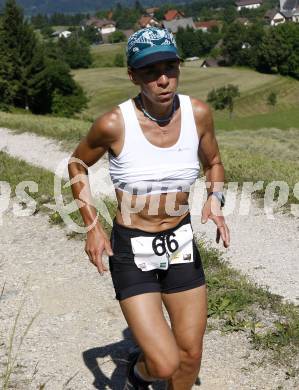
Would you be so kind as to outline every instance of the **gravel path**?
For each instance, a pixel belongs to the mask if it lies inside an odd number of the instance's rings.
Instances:
[[[90,264],[84,251],[84,241],[67,239],[66,228],[48,224],[48,216],[39,213],[29,217],[15,217],[10,208],[3,216],[3,223],[0,227],[0,292],[4,284],[4,292],[0,302],[0,373],[5,359],[5,352],[9,343],[9,338],[19,307],[23,308],[16,328],[14,351],[18,351],[17,366],[12,378],[12,388],[18,390],[42,389],[45,383],[45,390],[77,390],[108,389],[121,390],[125,379],[126,362],[128,351],[134,344],[114,295],[110,274],[100,277],[95,268]],[[231,256],[230,262],[236,267],[262,283],[266,281],[273,292],[283,293],[288,298],[296,298],[298,294],[288,281],[298,281],[295,259],[296,246],[291,239],[297,228],[296,220],[281,215],[271,226],[265,225],[257,209],[244,221],[235,216],[231,217],[233,243],[238,242],[237,249],[234,244],[225,256]],[[219,331],[214,330],[206,333],[201,373],[202,386],[193,386],[204,390],[251,390],[298,389],[298,378],[289,378],[285,369],[270,364],[269,356],[264,352],[252,349],[245,332],[237,332],[221,335]],[[6,129],[0,129],[0,150],[4,150],[11,155],[25,160],[30,163],[55,171],[58,162],[69,156],[61,151],[57,143],[32,134],[15,134]],[[112,191],[107,177],[101,177],[101,186],[94,186],[102,172],[106,172],[107,161],[103,160],[94,170],[92,188],[94,194],[108,194]],[[254,269],[261,266],[268,267],[268,261],[264,261],[263,252],[267,253],[272,265],[283,259],[285,266],[269,276],[266,268]],[[214,235],[212,224],[201,226],[197,217],[193,217],[193,224],[196,231],[205,233],[207,240]],[[17,346],[27,325],[37,313],[21,348]],[[269,237],[268,228],[276,233]],[[30,144],[30,154],[25,146]],[[155,389],[162,389],[161,385],[156,385]]]
[[[68,180],[69,178],[67,170],[67,162],[72,152],[66,153],[63,149],[60,142],[55,140],[29,133],[17,133],[5,128],[0,128],[0,149],[12,156],[19,158],[31,164],[48,170],[52,172],[56,172],[58,176]],[[113,188],[108,173],[108,162],[106,158],[103,158],[90,168],[90,180],[92,192],[94,196],[99,196],[103,195],[114,196]],[[99,175],[99,170],[106,173],[103,175]]]
[[[233,267],[242,271],[248,278],[271,291],[284,297],[284,300],[299,304],[299,220],[282,214],[276,214],[274,220],[268,220],[265,215],[262,209],[255,207],[248,216],[240,216],[236,212],[226,218],[231,234],[231,247],[223,252],[223,258],[227,260]],[[215,239],[215,226],[213,222],[209,221],[206,225],[202,225],[199,217],[193,217],[193,225],[198,237],[202,238],[210,243],[210,245],[221,250],[221,246],[216,244]]]
[[[262,210],[254,203],[248,216],[239,216],[236,208],[234,214],[227,217],[231,232],[231,247],[225,251],[224,256],[234,267],[245,273],[253,280],[259,284],[268,287],[271,292],[281,295],[287,300],[299,304],[299,233],[299,219],[276,213],[274,220],[268,220]],[[0,128],[0,148],[13,156],[19,157],[32,164],[43,167],[55,172],[60,161],[64,161],[62,166],[66,167],[66,160],[71,155],[63,152],[56,141],[28,133],[16,134],[8,129]],[[113,188],[108,173],[107,159],[104,158],[90,169],[90,178],[92,193],[96,196],[106,195],[113,196]],[[212,222],[201,225],[199,216],[194,216],[193,225],[195,232],[216,247],[221,248],[215,244],[215,228]],[[30,145],[30,153],[23,146]],[[60,176],[67,177],[67,170]],[[45,149],[47,153],[45,159]]]
[[[9,209],[4,216],[4,222],[0,229],[0,289],[5,281],[4,293],[0,303],[0,373],[5,350],[18,308],[22,306],[21,316],[16,328],[15,347],[18,351],[17,368],[12,378],[12,388],[16,390],[41,389],[46,382],[45,390],[77,390],[108,389],[121,390],[124,382],[128,350],[134,345],[116,300],[109,274],[100,277],[95,268],[88,261],[83,249],[84,241],[68,240],[63,227],[49,225],[47,216],[39,214],[25,218],[15,217]],[[221,335],[219,331],[206,332],[201,374],[202,385],[193,387],[205,390],[252,390],[297,389],[299,385],[295,378],[286,379],[286,372],[281,368],[270,365],[268,356],[251,348],[245,333],[239,332]],[[16,347],[27,325],[36,313],[39,313],[32,325],[21,348]],[[163,387],[155,386],[157,390]]]

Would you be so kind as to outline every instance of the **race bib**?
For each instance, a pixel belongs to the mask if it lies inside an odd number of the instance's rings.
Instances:
[[[166,232],[157,233],[154,237],[140,236],[131,238],[131,243],[134,256],[134,261],[137,267],[143,271],[149,271],[155,269],[167,270],[172,264],[185,263],[193,262],[193,233],[190,223],[180,227],[177,230],[165,233]]]

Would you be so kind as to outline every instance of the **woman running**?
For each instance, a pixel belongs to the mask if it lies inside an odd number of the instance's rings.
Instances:
[[[167,380],[167,389],[190,390],[199,373],[207,318],[207,296],[204,272],[200,256],[193,237],[188,200],[190,187],[199,176],[200,161],[206,178],[208,195],[202,211],[202,222],[212,219],[217,227],[217,241],[221,238],[225,247],[229,246],[229,230],[220,210],[224,203],[222,188],[224,180],[224,171],[215,137],[211,111],[204,102],[176,92],[180,73],[180,60],[174,38],[166,29],[150,27],[135,32],[128,40],[127,49],[128,74],[131,81],[141,89],[137,97],[123,102],[97,119],[86,136],[77,147],[72,155],[90,167],[108,151],[110,172],[118,203],[110,241],[99,221],[88,231],[85,250],[90,260],[102,274],[108,270],[101,257],[104,251],[109,255],[109,266],[116,295],[124,316],[142,352],[133,356],[129,368],[125,389],[148,389],[150,384],[159,379]],[[85,225],[92,225],[98,216],[90,198],[86,196],[80,210]],[[79,162],[69,162],[70,179],[80,174],[87,178],[87,169]],[[84,184],[80,181],[72,185],[73,197],[77,200]],[[170,316],[171,328],[167,323],[162,310],[162,302]]]

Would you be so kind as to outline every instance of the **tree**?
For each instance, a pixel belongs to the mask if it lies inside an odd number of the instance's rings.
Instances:
[[[31,62],[36,50],[37,40],[32,28],[27,22],[23,20],[23,14],[21,9],[16,4],[16,0],[7,0],[4,10],[2,21],[0,28],[1,44],[1,51],[6,58],[4,61],[0,61],[0,79],[5,75],[5,79],[9,84],[11,90],[10,95],[11,103],[19,107],[25,108],[28,104],[27,100],[28,90],[28,76],[30,72],[30,68]],[[0,100],[6,98],[4,96],[0,96]],[[6,66],[6,69],[2,67]]]
[[[277,103],[277,94],[273,91],[268,95],[267,100],[267,104],[272,106],[274,107]]]
[[[299,25],[295,23],[286,23],[269,29],[263,38],[258,53],[258,57],[257,68],[263,71],[270,72],[274,69],[283,75],[289,75],[298,79],[299,79]]]
[[[11,85],[10,88],[10,83],[13,77],[13,64],[9,56],[8,58],[6,45],[4,43],[4,33],[3,29],[0,23],[0,110],[8,110],[13,101],[14,91]]]
[[[58,52],[51,58],[47,57],[45,48],[39,44],[32,28],[23,18],[23,14],[20,8],[16,4],[16,0],[7,0],[0,26],[0,107],[6,109],[10,106],[14,106],[24,108],[28,108],[34,113],[42,114],[56,112],[54,96],[61,95],[68,113],[73,113],[83,108],[86,103],[86,98],[81,88],[75,83],[70,73],[70,69],[66,63],[62,62],[61,57]]]
[[[114,58],[114,66],[117,67],[124,67],[124,57],[121,53],[117,53]]]
[[[60,38],[58,41],[58,49],[60,49],[61,55],[64,61],[73,69],[83,68],[87,68],[91,65],[92,61],[89,44],[84,39],[77,37],[76,33],[68,38]]]
[[[116,30],[110,34],[109,35],[109,42],[112,43],[117,43],[126,41],[126,37],[124,33],[121,31]]]
[[[223,20],[228,24],[230,24],[234,22],[234,20],[238,17],[238,13],[236,9],[235,5],[230,5],[224,9],[223,16]]]
[[[120,29],[133,29],[137,21],[143,13],[141,10],[142,8],[141,6],[136,8],[132,8],[122,7],[120,3],[118,3],[113,13],[113,18],[116,22],[117,28]]]
[[[256,69],[258,62],[258,52],[263,38],[265,34],[264,25],[260,22],[256,22],[251,25],[246,27],[245,32],[245,41],[248,46],[245,50],[243,47],[243,53],[241,57],[242,65],[246,65],[252,68]]]
[[[192,28],[188,27],[185,29],[179,27],[176,37],[176,41],[180,52],[184,58],[196,56],[201,56],[205,55],[210,52],[215,45],[219,39],[219,34],[214,32],[207,32],[205,33],[200,30],[194,31]]]
[[[208,20],[212,19],[213,15],[213,12],[211,8],[205,6],[201,9],[200,14],[200,20]]]
[[[223,38],[223,43],[222,48],[223,54],[229,61],[231,65],[235,64],[242,65],[242,59],[241,61],[242,51],[242,46],[246,38],[246,27],[239,23],[234,23],[229,26],[225,35]]]
[[[31,22],[33,26],[37,29],[41,29],[49,25],[49,20],[47,16],[48,15],[43,15],[39,13],[40,14],[34,15],[31,18]]]
[[[164,16],[167,11],[167,10],[172,8],[171,6],[167,5],[163,5],[157,9],[154,13],[154,17],[158,20],[163,20],[164,18]],[[174,9],[175,7],[175,6],[173,7]]]
[[[215,90],[210,91],[207,98],[207,102],[212,104],[213,108],[217,110],[223,110],[227,108],[229,110],[229,114],[230,118],[232,117],[234,106],[234,100],[235,98],[240,96],[240,94],[238,86],[230,84],[228,84],[228,85]]]
[[[39,114],[52,113],[58,116],[72,116],[75,112],[79,112],[87,105],[87,100],[81,87],[75,83],[70,73],[70,69],[68,65],[59,59],[43,59],[46,63],[46,65],[42,71],[36,74],[31,83],[30,108],[33,113]],[[38,58],[37,60],[37,67],[38,65]]]
[[[136,0],[135,3],[135,7],[133,7],[137,10],[138,10],[139,13],[142,14],[144,13],[144,10],[139,0]]]
[[[40,30],[40,31],[44,38],[51,38],[53,33],[54,33],[54,31],[52,27],[48,25],[43,26]]]
[[[31,67],[31,73],[30,78],[28,82],[28,106],[31,111],[36,114],[45,114],[51,112],[52,100],[52,93],[50,79],[46,77],[47,73],[47,65],[45,59],[44,49],[40,46],[36,52],[32,60]]]
[[[97,29],[92,26],[86,26],[85,25],[84,30],[80,28],[81,29],[76,30],[76,32],[80,38],[82,38],[90,44],[95,44],[99,43],[102,39],[102,35],[101,34]]]

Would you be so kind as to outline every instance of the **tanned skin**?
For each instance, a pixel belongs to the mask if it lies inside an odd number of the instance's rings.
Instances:
[[[175,62],[165,62],[137,71],[128,70],[129,76],[133,83],[141,87],[143,100],[145,107],[152,115],[165,117],[171,112],[172,100],[177,87],[179,72],[179,64]],[[81,160],[88,166],[94,165],[109,149],[116,156],[120,154],[124,141],[124,123],[120,109],[116,107],[104,114],[95,121],[86,137],[82,139],[72,155]],[[193,110],[199,136],[201,140],[198,153],[207,182],[212,184],[207,191],[220,190],[214,183],[224,183],[224,172],[214,131],[213,119],[211,111],[208,105],[198,99],[192,98]],[[169,147],[175,143],[179,136],[181,115],[179,107],[169,123],[162,127],[144,116],[138,104],[135,99],[135,110],[139,122],[145,136],[150,142],[159,147]],[[155,197],[159,198],[159,214],[153,216],[147,214],[150,196],[147,196],[144,209],[131,216],[131,227],[155,232],[176,226],[185,215],[177,217],[167,215],[163,206],[166,198],[166,193]],[[98,268],[101,273],[104,269],[101,259],[100,247],[112,254],[109,240],[99,221],[87,234],[86,250],[90,259]],[[229,231],[223,216],[214,216],[211,210],[211,204],[215,197],[209,197],[203,208],[203,222],[212,219],[216,224],[225,247],[229,246]],[[86,226],[90,226],[96,217],[96,211],[90,199],[84,199],[86,205],[79,208]],[[70,177],[87,172],[83,165],[74,162],[68,165]],[[176,193],[175,208],[188,203],[189,192]],[[124,224],[121,213],[120,204],[123,199],[124,193],[116,189],[116,195],[119,202],[116,219],[119,224]],[[75,199],[80,199],[79,195],[85,184],[79,182],[71,186]],[[169,91],[174,94],[171,98],[165,98],[156,94]],[[163,66],[168,74],[161,77],[156,81],[157,74],[164,70]],[[132,196],[132,203],[136,202],[136,197]],[[155,82],[155,89],[151,86]]]
[[[119,302],[123,313],[137,341],[144,353],[138,363],[138,368],[144,377],[156,377],[168,379],[169,390],[189,390],[194,383],[200,368],[203,335],[206,327],[207,306],[205,285],[201,287],[175,294],[148,293],[128,298]],[[128,74],[131,81],[140,88],[143,105],[150,114],[157,118],[165,118],[171,113],[180,74],[180,61],[163,61],[138,70],[128,69]],[[94,165],[108,150],[118,157],[124,144],[124,124],[121,112],[117,106],[95,121],[87,135],[74,150],[72,156],[83,161],[88,166]],[[130,214],[130,227],[152,232],[156,232],[174,227],[183,219],[187,212],[179,216],[169,216],[165,209],[167,194],[126,197],[126,193],[116,190],[118,205],[116,220],[120,225],[126,225],[123,216],[125,211],[134,208],[140,199],[144,204],[142,210]],[[224,170],[215,136],[212,113],[208,105],[197,99],[191,98],[194,116],[200,141],[198,153],[208,185],[207,191],[221,191],[224,180]],[[181,122],[181,110],[179,106],[167,124],[161,126],[144,116],[137,99],[133,99],[135,112],[144,135],[152,144],[162,148],[174,145],[179,137]],[[90,260],[103,275],[108,269],[102,259],[103,251],[112,256],[110,241],[99,221],[95,225],[87,234],[85,250]],[[207,222],[210,218],[216,225],[216,241],[222,240],[224,247],[228,247],[230,243],[230,234],[224,218],[221,214],[219,202],[214,196],[210,196],[204,204],[202,212],[202,223]],[[96,211],[88,194],[81,198],[85,205],[80,210],[85,226],[91,225],[96,217]],[[70,179],[79,174],[89,174],[83,165],[77,162],[70,162],[68,167]],[[188,203],[189,192],[179,192],[174,194],[175,209]],[[161,309],[161,298],[170,314],[173,331],[169,329]],[[77,182],[72,185],[74,199],[80,199],[79,194],[87,183]],[[157,202],[158,215],[149,215],[149,202]],[[155,338],[151,340],[151,323],[155,328]],[[167,360],[167,365],[161,360],[164,355]],[[143,318],[142,323],[138,323],[137,318]],[[188,335],[184,332],[188,328]]]

